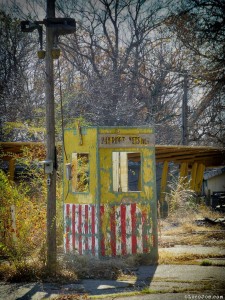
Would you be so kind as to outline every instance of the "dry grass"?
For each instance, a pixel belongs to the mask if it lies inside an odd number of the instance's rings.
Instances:
[[[76,294],[67,294],[63,295],[60,295],[53,298],[53,300],[86,300],[91,298],[86,294],[82,295]]]
[[[56,272],[53,274],[49,275],[49,273],[45,266],[37,262],[33,261],[31,262],[27,262],[16,264],[0,263],[0,280],[11,282],[38,282],[36,281],[45,282],[53,282],[68,283],[77,281],[77,275],[70,270],[65,269],[62,265],[58,265]]]
[[[214,219],[218,219],[224,216],[220,213],[213,211],[208,207],[201,204],[197,205],[197,204],[186,210],[184,210],[181,207],[171,213],[168,218],[164,220],[160,220],[159,225],[159,242],[160,246],[165,246],[169,244],[199,245],[203,245],[212,246],[210,245],[225,247],[225,228],[220,225],[216,225],[204,222],[205,218]]]
[[[75,273],[79,279],[115,279],[127,277],[131,277],[135,274],[133,271],[137,269],[137,267],[143,264],[150,264],[149,258],[150,260],[150,255],[139,255],[124,257],[120,257],[100,259],[88,256],[81,256],[73,254],[67,254],[64,258],[64,262],[66,269],[71,271]]]
[[[205,221],[205,218],[214,219],[221,218],[223,215],[217,212],[213,211],[207,206],[200,204],[190,206],[189,209],[184,210],[184,206],[179,206],[176,211],[172,211],[167,219],[160,220],[159,241],[159,264],[200,264],[207,259],[221,257],[221,255],[211,254],[183,253],[179,253],[175,251],[168,251],[164,248],[178,245],[189,245],[187,246],[195,245],[219,247],[224,248],[225,246],[225,228],[221,225],[217,225],[211,224]]]
[[[197,260],[203,260],[211,258],[217,258],[217,257],[221,258],[221,255],[209,254],[204,254],[188,253],[184,253],[178,254],[172,253],[162,249],[160,249],[159,252],[159,264],[186,264],[201,264],[201,262]]]

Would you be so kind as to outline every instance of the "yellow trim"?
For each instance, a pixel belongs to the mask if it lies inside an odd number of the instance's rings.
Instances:
[[[195,187],[195,191],[198,193],[202,192],[201,191],[202,184],[204,172],[205,170],[205,165],[203,164],[199,164],[197,170],[196,182]]]
[[[196,181],[196,177],[197,173],[198,164],[196,161],[192,166],[191,172],[191,176],[190,187],[192,190],[195,190]]]
[[[188,174],[188,163],[187,162],[183,162],[180,167],[180,178],[183,177],[181,178],[186,178]]]

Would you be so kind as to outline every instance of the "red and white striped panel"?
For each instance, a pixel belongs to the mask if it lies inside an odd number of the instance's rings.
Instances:
[[[135,204],[129,204],[117,206],[101,206],[100,209],[101,230],[102,234],[101,239],[101,256],[111,256],[132,254],[143,253],[150,253],[150,248],[151,228],[150,215],[149,213],[150,209],[146,209],[146,207],[141,207],[134,203]],[[108,215],[108,222],[105,221]]]
[[[150,213],[150,208],[145,206],[140,206],[135,203],[133,204],[124,204],[115,206],[103,205],[100,206],[100,223],[98,220],[97,210],[95,205],[65,204],[65,226],[64,224],[65,232],[64,246],[67,253],[73,251],[81,255],[90,254],[88,255],[98,256],[98,242],[100,237],[100,256],[111,256],[144,253],[149,253],[150,251],[151,230]]]
[[[64,248],[67,253],[72,251],[78,254],[83,255],[89,255],[98,256],[98,225],[96,215],[96,205],[91,205],[69,204],[65,204],[64,209],[64,233],[65,231],[64,240]]]

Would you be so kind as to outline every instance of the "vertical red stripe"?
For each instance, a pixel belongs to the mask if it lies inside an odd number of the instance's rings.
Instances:
[[[85,250],[88,251],[88,205],[85,205]]]
[[[95,221],[96,223],[95,216],[95,207],[93,204],[92,209],[92,213],[91,211],[92,215],[91,229],[92,233],[92,253],[95,257]]]
[[[103,220],[102,222],[104,215],[104,206],[100,206],[100,216],[101,232],[101,255],[104,256],[105,256],[105,238],[103,232]]]
[[[136,230],[137,230],[136,227],[137,222],[136,215],[136,204],[134,203],[132,204],[131,205],[131,216],[132,232],[132,254],[136,254],[137,252],[137,238],[136,233],[137,235]]]
[[[78,226],[79,242],[79,253],[81,256],[82,252],[82,205],[79,205],[79,215]]]
[[[116,256],[116,228],[115,211],[115,207],[114,205],[111,209],[110,218],[111,235],[111,248],[112,256]]]
[[[69,240],[70,228],[69,223],[70,225],[70,205],[68,204],[66,204],[66,250],[68,253],[69,249]]]
[[[143,210],[142,213],[142,231],[143,247],[143,253],[147,253],[148,251],[148,243],[147,228],[147,214],[145,210]]]
[[[75,206],[73,203],[72,208],[72,248],[74,251],[75,247]]]
[[[125,205],[121,205],[121,249],[122,255],[126,255],[127,254],[126,247],[126,207]]]

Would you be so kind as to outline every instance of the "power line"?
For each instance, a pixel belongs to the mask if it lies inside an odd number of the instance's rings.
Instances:
[[[66,159],[67,162],[68,160],[68,159],[65,147],[64,130],[64,114],[63,110],[62,95],[62,83],[61,78],[60,63],[58,58],[58,67],[59,81],[59,85],[60,97],[60,101],[61,117],[61,122],[62,136],[63,148]]]

